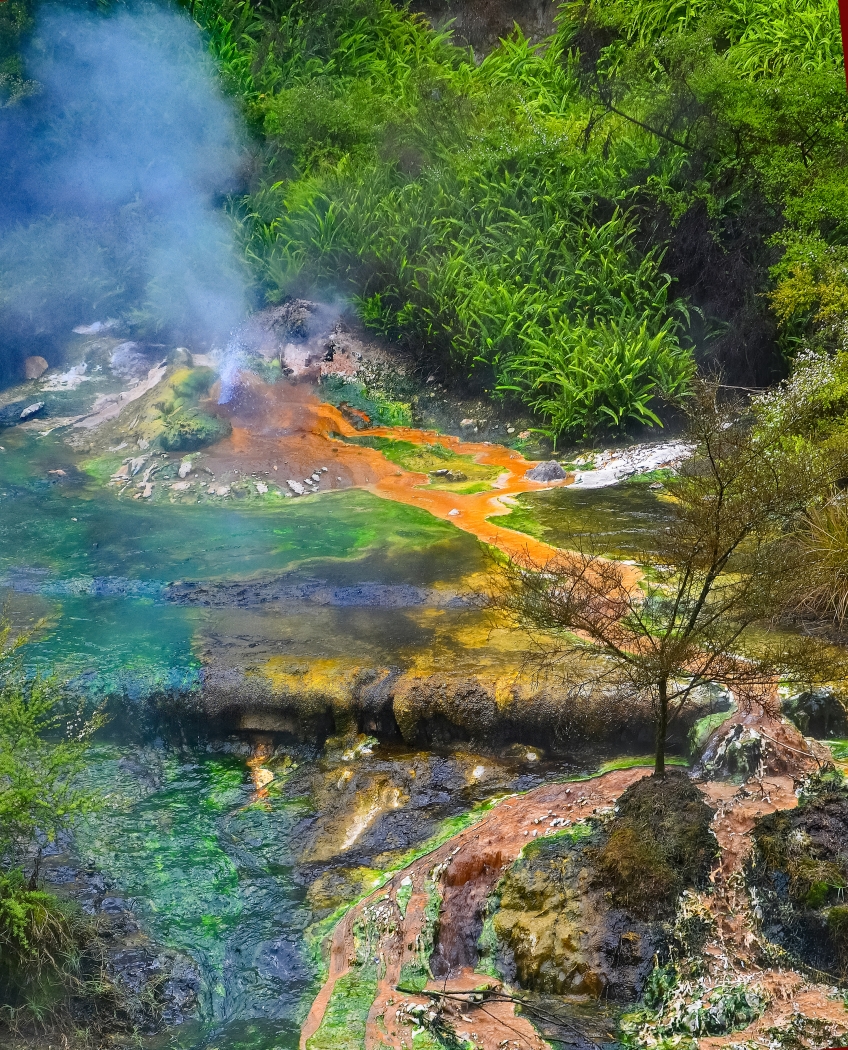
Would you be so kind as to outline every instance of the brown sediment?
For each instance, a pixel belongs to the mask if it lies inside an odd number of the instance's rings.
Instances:
[[[426,991],[457,994],[482,987],[499,988],[499,982],[475,972],[477,914],[504,872],[552,815],[576,820],[612,806],[626,788],[651,772],[644,767],[611,772],[587,781],[545,785],[525,794],[504,799],[482,820],[393,876],[390,882],[354,907],[335,929],[330,946],[330,971],[302,1029],[301,1050],[320,1026],[337,980],[349,971],[355,960],[353,928],[364,909],[377,903],[394,909],[394,918],[377,949],[382,977],[367,1021],[365,1049],[411,1046],[409,1005],[430,1005]],[[791,969],[763,966],[762,935],[753,914],[742,871],[751,849],[751,833],[760,816],[795,806],[797,780],[819,768],[819,749],[779,716],[762,707],[734,715],[729,724],[752,724],[773,744],[765,750],[761,769],[741,786],[727,781],[706,780],[698,785],[716,813],[712,824],[721,852],[708,892],[690,893],[715,919],[714,931],[704,949],[705,971],[702,989],[693,989],[693,996],[708,994],[711,988],[742,981],[763,987],[769,1000],[763,1015],[743,1031],[697,1040],[701,1050],[751,1042],[769,1043],[768,1029],[778,1029],[800,1018],[845,1028],[844,1002],[829,983],[819,983]],[[511,1002],[484,1000],[480,1002],[460,1001],[444,1006],[443,1013],[461,1035],[467,1031],[484,1050],[516,1045],[536,1050],[546,1046],[525,1015],[516,1016]],[[416,959],[428,898],[427,880],[435,879],[441,898],[437,947],[430,961],[439,974],[421,995],[398,991],[402,966]],[[397,904],[397,890],[408,877],[413,891],[404,917]]]
[[[801,1018],[838,1025],[840,1033],[848,1026],[842,997],[833,998],[833,985],[818,983],[789,968],[762,967],[763,948],[743,870],[752,850],[752,830],[759,819],[778,810],[792,809],[797,805],[796,786],[801,779],[821,768],[828,752],[775,713],[776,688],[772,687],[762,706],[756,704],[736,713],[721,726],[713,736],[726,736],[735,724],[752,727],[766,740],[760,772],[740,785],[727,781],[708,781],[698,785],[716,812],[712,824],[720,849],[720,862],[710,876],[711,892],[698,895],[715,920],[715,932],[703,949],[709,980],[715,985],[744,981],[763,987],[770,999],[762,1016],[743,1030],[724,1036],[705,1037],[698,1040],[700,1050],[752,1042],[767,1045],[772,1041],[768,1029],[780,1030]]]
[[[321,481],[321,491],[361,486],[379,496],[420,508],[510,555],[545,563],[556,553],[556,549],[539,540],[495,524],[488,519],[510,513],[502,497],[569,484],[571,479],[545,483],[533,482],[524,476],[533,465],[517,452],[497,444],[468,442],[450,435],[404,427],[356,429],[337,408],[323,402],[306,386],[295,384],[266,385],[250,375],[242,375],[239,391],[231,404],[215,408],[233,425],[232,434],[211,449],[204,463],[217,475],[236,468],[242,473],[267,473],[269,480],[285,490],[288,479],[301,482],[322,466],[328,468]],[[502,469],[490,491],[464,495],[432,487],[428,475],[405,470],[390,461],[378,450],[339,439],[365,436],[392,438],[418,444],[439,444],[459,455],[471,456],[479,464]]]
[[[526,794],[503,799],[485,818],[394,875],[389,884],[354,906],[335,929],[330,945],[328,978],[313,1003],[301,1033],[301,1050],[306,1050],[308,1039],[319,1029],[337,981],[350,970],[354,957],[354,925],[365,908],[385,898],[396,910],[394,928],[379,942],[379,958],[382,977],[367,1021],[365,1050],[410,1045],[409,1027],[397,1013],[402,1005],[428,1004],[428,996],[397,992],[402,966],[417,959],[416,941],[423,928],[428,894],[426,883],[433,875],[442,897],[439,925],[441,942],[459,943],[472,917],[468,908],[478,906],[489,895],[506,867],[512,863],[542,825],[534,824],[554,810],[558,816],[578,820],[611,805],[626,788],[651,772],[645,767],[611,772],[587,781],[544,785]],[[542,1050],[546,1045],[526,1017],[515,1014],[512,1003],[462,1003],[462,1012],[454,1019],[458,1032],[467,1031],[484,1050],[495,1050],[507,1039],[528,1050]],[[501,983],[474,972],[472,960],[465,956],[456,960],[459,965],[426,987],[441,992],[464,992],[484,984],[495,989]],[[406,877],[412,879],[412,893],[404,917],[397,904],[397,892]]]

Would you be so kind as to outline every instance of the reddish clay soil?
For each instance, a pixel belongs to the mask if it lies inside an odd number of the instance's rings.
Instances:
[[[552,817],[577,820],[611,807],[626,788],[652,771],[645,767],[611,772],[587,781],[545,785],[523,795],[505,798],[478,823],[392,877],[391,881],[352,909],[335,929],[330,946],[330,971],[302,1029],[301,1050],[320,1025],[337,980],[349,970],[354,958],[353,926],[364,910],[378,904],[392,919],[378,949],[383,976],[367,1022],[365,1049],[411,1047],[412,1024],[407,1007],[431,1003],[427,997],[397,991],[402,965],[416,959],[416,943],[423,926],[427,896],[425,880],[435,878],[442,896],[439,939],[440,971],[449,974],[427,984],[428,991],[459,994],[482,986],[499,989],[498,981],[473,973],[466,934],[475,912],[492,891],[505,868],[517,858],[522,848],[535,834],[549,832]],[[698,785],[716,812],[713,824],[722,855],[710,878],[712,890],[697,895],[716,920],[715,932],[705,948],[707,987],[749,979],[765,988],[770,1000],[764,1015],[742,1032],[698,1040],[702,1050],[750,1041],[766,1046],[772,1039],[765,1032],[800,1016],[832,1024],[831,1032],[818,1036],[820,1047],[848,1026],[844,1004],[831,985],[816,983],[791,970],[758,968],[759,936],[742,872],[751,848],[751,830],[760,816],[797,805],[796,784],[821,764],[821,749],[780,718],[759,707],[734,716],[717,731],[726,733],[739,722],[753,726],[773,744],[765,750],[760,773],[740,786],[727,781],[705,781]],[[525,1016],[515,1015],[512,1002],[454,1000],[444,1004],[444,1013],[461,1036],[465,1032],[483,1049],[542,1050],[546,1045]],[[410,878],[413,891],[404,917],[397,903],[397,891]]]
[[[744,883],[743,869],[752,849],[751,831],[759,818],[777,810],[794,808],[797,804],[796,788],[805,776],[818,770],[830,757],[826,748],[804,737],[790,723],[759,708],[737,713],[717,731],[725,735],[738,723],[755,729],[765,740],[762,775],[750,778],[741,787],[726,781],[709,781],[699,785],[716,812],[713,825],[721,852],[720,863],[711,874],[712,893],[700,895],[716,921],[715,935],[704,948],[709,971],[715,985],[744,977],[763,987],[771,998],[764,1015],[744,1030],[725,1036],[699,1039],[700,1050],[753,1041],[765,1047],[771,1040],[767,1029],[784,1029],[788,1022],[801,1016],[817,1022],[833,1022],[831,1034],[819,1035],[819,1046],[829,1046],[833,1037],[848,1029],[848,1018],[841,995],[834,996],[834,985],[816,983],[789,969],[758,968],[761,946],[750,894]]]
[[[231,404],[215,408],[232,423],[232,435],[212,448],[204,463],[218,476],[234,469],[243,474],[268,474],[270,480],[285,489],[287,479],[301,481],[322,465],[328,467],[321,489],[365,488],[376,495],[421,508],[509,554],[545,563],[557,550],[538,540],[494,524],[486,519],[510,513],[500,497],[570,484],[570,478],[557,482],[540,483],[527,480],[524,473],[534,465],[516,452],[497,444],[465,442],[451,435],[400,427],[357,430],[338,409],[319,400],[307,386],[286,383],[268,386],[245,373],[239,393]],[[389,461],[378,451],[338,439],[364,436],[385,437],[421,444],[440,444],[459,454],[472,456],[476,462],[502,468],[493,490],[464,496],[431,487],[427,474],[406,471]]]
[[[380,942],[379,957],[385,971],[367,1022],[366,1049],[411,1046],[411,1027],[398,1016],[399,1007],[430,1003],[426,996],[402,994],[396,990],[403,964],[416,960],[415,942],[422,928],[427,900],[425,881],[435,872],[443,898],[440,920],[440,941],[455,945],[463,944],[471,908],[490,894],[505,868],[517,858],[523,846],[548,825],[548,815],[579,820],[611,805],[628,786],[650,773],[650,769],[640,768],[612,772],[588,781],[545,785],[523,795],[503,799],[482,820],[393,877],[391,882],[351,909],[335,930],[330,947],[330,973],[313,1005],[301,1032],[301,1050],[305,1050],[308,1038],[318,1029],[337,980],[349,970],[353,957],[353,926],[364,909],[384,897],[394,911],[394,932]],[[542,1050],[546,1045],[526,1018],[515,1015],[511,1002],[487,1003],[454,1006],[457,1032],[468,1032],[484,1050],[497,1050],[507,1039],[511,1049]],[[440,992],[462,992],[486,984],[495,989],[499,982],[482,977],[463,965],[427,987]],[[412,894],[404,917],[397,904],[397,892],[406,877],[412,879]]]

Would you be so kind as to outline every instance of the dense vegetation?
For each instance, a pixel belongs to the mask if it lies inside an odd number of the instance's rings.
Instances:
[[[762,384],[776,378],[801,347],[839,348],[848,298],[844,148],[847,107],[835,1],[593,0],[563,3],[554,36],[536,48],[517,31],[482,60],[391,0],[194,0],[186,6],[207,34],[226,88],[241,108],[255,141],[250,194],[230,198],[261,301],[299,292],[347,297],[373,329],[408,340],[426,365],[476,373],[493,390],[520,397],[535,408],[549,434],[656,421],[663,399],[685,389],[695,360],[720,364],[729,382]],[[143,336],[174,323],[149,295],[127,252],[135,220],[130,212],[96,228],[47,214],[8,229],[0,239],[0,312],[8,330],[14,295],[36,306],[26,336],[34,346],[71,308],[122,313]],[[0,7],[0,87],[6,112],[17,110],[24,122],[58,134],[57,114],[44,113],[20,55],[38,7],[35,0],[11,0]],[[103,246],[99,264],[88,253],[60,279],[53,261],[92,238]],[[22,239],[40,246],[26,275],[13,267]]]
[[[56,680],[27,675],[19,660],[19,651],[27,637],[13,635],[8,624],[0,621],[0,1006],[0,1026],[33,1018],[41,1020],[64,1004],[67,995],[78,986],[82,967],[91,951],[92,925],[73,905],[43,890],[39,884],[39,868],[42,850],[79,815],[92,807],[95,799],[80,790],[76,782],[83,763],[87,738],[101,720],[84,721],[66,709]]]
[[[195,18],[207,28],[223,71],[265,147],[258,186],[245,203],[247,246],[271,298],[315,285],[353,297],[366,321],[382,331],[403,334],[429,353],[463,367],[484,363],[493,369],[499,389],[519,393],[539,411],[551,432],[654,418],[656,392],[679,392],[689,377],[692,345],[703,360],[718,361],[734,382],[765,382],[803,343],[838,344],[845,305],[843,130],[846,102],[835,2],[779,3],[650,0],[564,4],[555,36],[537,49],[517,32],[481,62],[387,0],[249,4],[202,0],[191,5]]]

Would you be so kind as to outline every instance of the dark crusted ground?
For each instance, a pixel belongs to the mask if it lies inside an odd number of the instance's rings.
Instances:
[[[754,830],[755,851],[748,872],[751,883],[756,888],[763,916],[764,932],[769,941],[783,949],[802,964],[830,975],[840,982],[848,981],[848,909],[844,902],[844,892],[848,882],[848,791],[831,775],[825,774],[814,781],[812,787],[802,796],[798,809],[777,812],[760,820]]]

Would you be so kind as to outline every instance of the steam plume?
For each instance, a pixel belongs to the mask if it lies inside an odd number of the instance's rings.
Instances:
[[[16,356],[47,351],[48,360],[73,326],[107,316],[122,316],[146,333],[161,332],[192,344],[224,343],[245,312],[247,283],[229,225],[220,207],[223,195],[238,187],[246,149],[232,108],[220,91],[216,71],[195,25],[182,12],[138,4],[106,15],[46,7],[27,50],[27,74],[40,85],[28,100],[0,111],[0,154],[5,158],[0,180],[0,379],[12,376]]]

